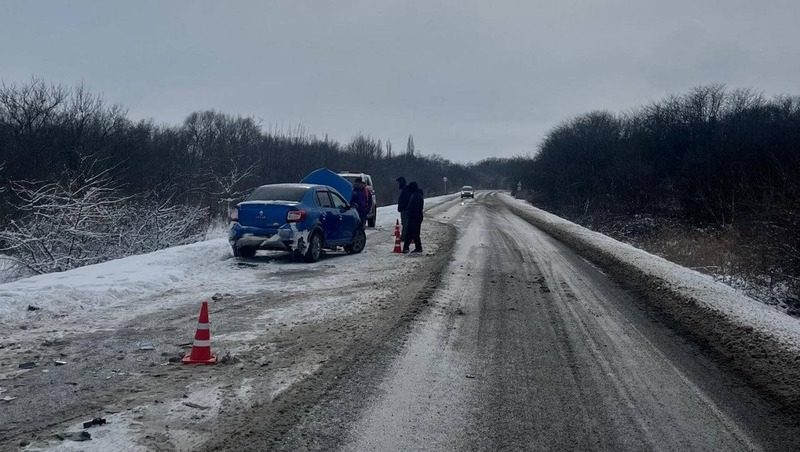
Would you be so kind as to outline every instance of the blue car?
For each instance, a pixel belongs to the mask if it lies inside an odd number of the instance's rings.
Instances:
[[[308,262],[315,262],[320,258],[323,249],[335,249],[342,246],[347,253],[360,253],[366,245],[366,236],[358,213],[337,190],[327,185],[303,183],[285,183],[259,186],[231,213],[231,226],[228,240],[236,257],[253,257],[258,249],[287,251]]]

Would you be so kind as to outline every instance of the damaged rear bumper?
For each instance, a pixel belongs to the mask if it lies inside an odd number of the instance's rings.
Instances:
[[[279,228],[273,229],[268,229],[243,226],[237,223],[233,223],[229,232],[229,242],[231,246],[236,248],[251,247],[256,249],[284,251],[305,253],[308,241],[308,231],[300,231],[293,225],[285,225]]]

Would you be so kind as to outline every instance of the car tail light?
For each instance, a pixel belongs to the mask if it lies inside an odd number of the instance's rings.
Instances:
[[[304,210],[292,210],[287,213],[287,222],[301,222],[305,219],[306,215],[306,211]]]
[[[232,221],[238,221],[238,208],[236,207],[229,209],[229,220]]]

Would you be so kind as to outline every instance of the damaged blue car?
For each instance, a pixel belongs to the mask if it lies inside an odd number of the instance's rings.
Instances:
[[[366,236],[357,211],[347,202],[347,198],[331,185],[312,182],[323,181],[338,184],[338,180],[331,178],[329,174],[322,172],[313,177],[306,177],[302,183],[293,183],[264,185],[257,188],[231,212],[231,225],[228,240],[236,257],[253,257],[257,250],[276,250],[287,251],[307,262],[314,262],[320,259],[324,249],[334,250],[340,248],[349,253],[360,253],[366,245]],[[350,183],[345,182],[341,187],[346,190]]]

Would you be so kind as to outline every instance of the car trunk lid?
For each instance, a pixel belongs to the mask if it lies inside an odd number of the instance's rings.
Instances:
[[[240,225],[264,228],[277,228],[287,223],[287,213],[291,210],[295,210],[298,203],[294,202],[276,201],[246,201],[238,204],[238,221]]]

